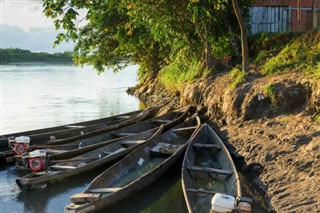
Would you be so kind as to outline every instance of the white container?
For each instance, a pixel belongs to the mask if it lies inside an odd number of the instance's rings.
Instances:
[[[29,157],[31,158],[40,157],[45,157],[46,155],[46,150],[44,149],[40,149],[42,150],[36,150],[29,153]]]
[[[223,213],[228,213],[233,211],[234,209],[235,211],[235,197],[229,195],[218,193],[216,193],[212,198],[211,202],[212,208],[212,209],[214,212]]]
[[[29,143],[30,143],[30,137],[26,136],[18,136],[20,137],[16,137],[15,140],[16,143],[26,143],[24,144]]]

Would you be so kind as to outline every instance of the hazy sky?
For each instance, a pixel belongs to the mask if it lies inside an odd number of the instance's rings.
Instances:
[[[1,48],[6,48],[15,47],[19,48],[28,49],[35,51],[58,52],[72,49],[72,44],[63,44],[58,46],[54,50],[53,45],[55,37],[57,34],[53,24],[53,20],[45,17],[43,13],[42,0],[0,0],[0,13],[1,35]]]

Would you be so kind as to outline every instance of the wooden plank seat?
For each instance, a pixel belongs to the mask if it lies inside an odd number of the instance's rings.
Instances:
[[[99,201],[101,197],[101,194],[97,193],[77,193],[70,197],[70,201],[74,203],[78,203],[93,202]]]
[[[189,170],[202,172],[213,173],[225,175],[232,175],[232,171],[230,170],[217,169],[213,168],[204,167],[194,166],[190,166],[186,168]]]
[[[69,170],[77,168],[78,167],[72,166],[58,165],[51,165],[50,168],[56,170]]]
[[[121,137],[129,136],[133,136],[137,134],[138,133],[112,133],[110,134],[114,137],[120,138]]]
[[[175,153],[180,147],[179,145],[175,145],[167,143],[159,142],[158,144],[151,149],[151,153],[155,156],[162,156],[164,157],[169,156]]]
[[[47,148],[46,150],[47,154],[58,154],[66,152],[68,150],[60,150]]]
[[[192,146],[195,147],[204,148],[208,148],[221,149],[221,146],[216,144],[212,144],[198,143],[193,143]]]
[[[114,118],[119,119],[128,119],[132,116],[127,116],[121,115],[123,116],[117,116]]]
[[[91,188],[90,193],[111,193],[121,190],[119,189],[123,189],[120,187],[117,187],[113,188],[98,188],[92,189]]]
[[[172,132],[185,131],[192,131],[198,127],[196,126],[192,127],[188,127],[182,128],[173,129]]]
[[[73,125],[68,125],[64,127],[69,128],[83,128],[87,126]]]
[[[187,192],[195,193],[204,194],[208,194],[213,195],[217,193],[216,191],[210,191],[212,190],[208,191],[210,190],[198,189],[186,189]]]
[[[160,119],[154,119],[153,121],[154,123],[165,124],[172,122],[172,120]]]
[[[121,152],[125,150],[126,150],[126,148],[122,148],[124,147],[120,148],[111,153],[110,155],[113,155]]]
[[[126,147],[127,147],[138,144],[144,143],[146,140],[129,140],[121,142],[121,146],[122,145]]]

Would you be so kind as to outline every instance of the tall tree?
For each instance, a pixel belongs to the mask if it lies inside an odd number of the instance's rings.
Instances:
[[[243,71],[247,71],[249,68],[249,59],[247,38],[246,25],[242,17],[242,14],[237,0],[232,0],[232,4],[234,9],[235,14],[237,18],[241,32],[241,40],[242,58],[242,69]]]
[[[301,1],[303,0],[297,0],[297,30],[301,30]]]

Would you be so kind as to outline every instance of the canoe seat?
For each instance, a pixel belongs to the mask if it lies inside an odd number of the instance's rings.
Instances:
[[[212,190],[208,191],[210,190],[198,189],[186,189],[187,192],[195,193],[204,194],[209,194],[213,195],[217,193],[216,191],[210,191]]]
[[[122,148],[124,147],[120,148],[111,153],[109,156],[112,155],[119,153],[126,150],[126,148]]]
[[[180,147],[179,145],[175,145],[167,143],[160,142],[150,150],[153,156],[166,157],[167,157],[175,153]]]
[[[62,150],[54,149],[46,148],[46,152],[49,154],[58,154],[66,152],[68,150]]]
[[[197,171],[211,173],[213,173],[225,175],[232,175],[232,171],[230,170],[217,169],[206,167],[192,166],[187,167],[188,170]]]
[[[56,170],[69,170],[77,168],[78,167],[73,166],[69,166],[59,165],[51,165],[50,168]]]
[[[64,127],[69,128],[83,128],[87,126],[84,126],[72,125],[68,125]]]
[[[112,136],[119,138],[120,137],[131,136],[136,135],[136,133],[111,133]]]
[[[193,127],[189,127],[181,128],[173,129],[172,132],[185,131],[192,131],[198,127],[196,126],[191,126]]]
[[[79,193],[75,194],[70,197],[70,201],[74,203],[78,203],[91,202],[95,202],[100,200],[101,196],[100,194],[96,193]]]
[[[172,120],[160,119],[154,119],[153,121],[154,123],[165,124],[172,122]]]
[[[122,145],[126,147],[127,147],[138,144],[144,143],[146,140],[129,140],[121,142],[121,146]]]
[[[92,189],[91,188],[90,193],[112,193],[117,191],[123,188],[121,188],[121,187],[119,188],[98,188]]]
[[[132,116],[127,116],[121,115],[123,116],[117,116],[114,118],[119,119],[128,119]]]
[[[206,148],[221,149],[221,146],[216,144],[212,144],[198,143],[193,143],[192,145],[193,147]]]

